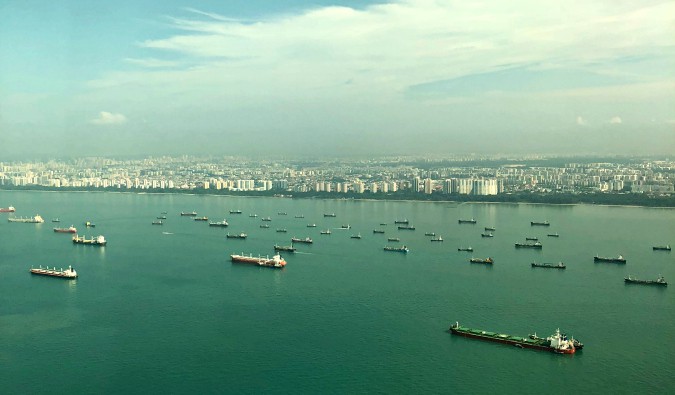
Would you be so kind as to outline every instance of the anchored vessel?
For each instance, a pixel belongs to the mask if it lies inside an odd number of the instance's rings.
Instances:
[[[408,225],[406,226],[398,226],[398,229],[401,230],[415,230],[415,227],[413,226]]]
[[[487,231],[494,231],[497,229],[493,227],[485,227],[484,230]]]
[[[270,222],[271,221],[271,217],[265,217],[261,219],[263,220],[262,221],[266,222]]]
[[[12,206],[10,206],[6,208],[0,208],[0,213],[5,213],[14,212],[16,211],[14,207]]]
[[[617,257],[601,257],[596,255],[594,258],[595,263],[596,262],[607,262],[622,263],[626,263],[626,259],[621,255]]]
[[[266,224],[263,224],[258,227],[262,228],[266,228],[264,229],[270,228],[270,225]]]
[[[8,218],[8,222],[29,223],[43,223],[44,219],[39,215],[35,215],[34,217],[30,217],[26,218],[27,217],[13,218]]]
[[[547,221],[531,221],[531,226],[550,226],[550,223]]]
[[[314,223],[310,224],[307,224],[307,227],[313,228],[316,227],[316,224]]]
[[[331,233],[330,229],[327,229],[322,231],[321,230],[320,234],[325,235],[330,235]]]
[[[515,247],[518,248],[525,248],[542,249],[542,244],[538,241],[534,243],[515,243]]]
[[[278,228],[280,229],[276,229],[276,232],[282,233],[286,233],[287,231],[287,229],[283,228]]]
[[[30,273],[38,275],[42,275],[62,278],[71,279],[77,278],[77,272],[70,266],[65,270],[58,270],[54,267],[53,269],[48,268],[44,268],[43,269],[41,265],[39,268],[31,268]]]
[[[294,218],[300,219],[304,218],[304,215],[302,214],[298,215],[295,215]],[[287,215],[285,214],[279,214],[282,215]]]
[[[435,232],[427,232],[426,231],[425,236],[435,236]]]
[[[670,245],[666,245],[664,246],[652,246],[653,250],[658,250],[671,251],[671,249]]]
[[[400,238],[394,237],[390,238],[388,238],[388,241],[392,242],[396,242],[400,241]]]
[[[53,228],[54,232],[59,233],[77,233],[77,229],[73,226],[72,225],[68,228],[59,228],[57,227]]]
[[[491,233],[483,233],[482,232],[481,237],[493,237],[495,236]]]
[[[202,216],[204,217],[198,217],[194,218],[194,221],[208,221],[208,217],[206,216]]]
[[[494,263],[494,260],[490,257],[484,259],[476,258],[472,258],[468,261],[471,263],[490,264],[490,265]]]
[[[306,239],[292,238],[291,241],[293,243],[297,243],[312,244],[313,242],[313,240],[309,237],[304,238]]]
[[[242,211],[240,210],[230,210],[229,213],[232,214],[242,214]]]
[[[547,234],[548,237],[559,237],[559,234],[557,233],[553,233],[551,234]]]
[[[323,216],[326,217],[336,217],[336,214],[334,213],[327,213],[329,214],[324,213]]]
[[[249,217],[254,218],[258,217],[258,215],[256,214],[249,214]]]
[[[72,239],[73,243],[77,244],[81,244],[99,246],[104,246],[108,243],[107,242],[104,236],[100,235],[95,238],[93,237],[90,239],[86,239],[85,236],[79,237],[76,234]]]
[[[181,212],[180,215],[183,216],[195,216],[198,214],[194,211],[192,212]]]
[[[218,227],[225,227],[229,226],[228,222],[224,219],[221,221],[213,222],[209,222],[209,226]]]
[[[459,246],[458,251],[463,251],[472,252],[473,250],[473,248],[471,247],[460,247]]]
[[[400,247],[386,246],[384,248],[385,251],[390,251],[397,252],[408,253],[409,251],[409,250],[405,245]]]
[[[476,224],[477,221],[476,220],[472,218],[473,219],[459,219],[458,222],[460,224]]]
[[[233,263],[243,263],[250,264],[267,267],[276,268],[282,268],[286,265],[286,261],[278,254],[273,256],[272,258],[266,257],[254,257],[251,255],[248,256],[244,255],[238,255],[234,254],[230,256]]]
[[[227,238],[236,239],[245,239],[247,238],[247,234],[242,232],[243,233],[237,234],[229,234],[229,232],[226,236]]]
[[[566,269],[565,263],[559,262],[557,264],[547,263],[531,263],[532,268],[533,267],[548,268],[561,269]]]
[[[274,244],[274,250],[276,251],[280,251],[295,252],[296,250],[296,248],[291,245],[292,246],[282,246]]]
[[[385,232],[384,230],[380,230],[374,229],[373,232],[375,234],[384,234]]]
[[[160,220],[155,220],[157,221],[153,221],[152,224],[153,225],[163,225],[163,222]],[[77,232],[72,232],[75,233]]]
[[[633,277],[629,275],[629,276],[625,278],[625,283],[630,283],[639,284],[650,285],[667,286],[667,282],[663,276],[659,276],[656,280],[644,280],[633,278]]]
[[[400,220],[395,220],[394,223],[397,224],[408,224],[409,222],[409,220],[407,219],[404,219]]]
[[[438,235],[440,236],[430,239],[431,242],[441,242],[443,241],[442,236]]]
[[[352,227],[348,224],[346,225],[341,225],[341,229],[349,229]]]
[[[557,329],[554,334],[544,339],[535,336],[535,338],[529,337],[528,338],[475,329],[460,326],[458,321],[450,327],[451,333],[466,337],[495,342],[513,345],[522,348],[528,348],[553,352],[560,354],[574,354],[576,350],[573,340],[568,338]]]
[[[356,239],[360,239],[362,238],[360,234],[360,233],[356,235],[351,235],[351,237],[349,238]]]
[[[529,241],[538,241],[538,238],[536,237],[526,237],[526,240]]]

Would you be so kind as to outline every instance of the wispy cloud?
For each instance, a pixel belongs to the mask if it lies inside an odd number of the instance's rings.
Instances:
[[[122,124],[126,123],[127,119],[123,114],[106,112],[102,110],[96,118],[90,120],[90,123],[97,125],[109,125]]]
[[[617,116],[613,116],[609,121],[610,124],[621,124],[623,122],[621,118],[622,117]]]
[[[577,116],[576,121],[577,125],[584,126],[588,124],[587,120],[585,119],[581,116]]]

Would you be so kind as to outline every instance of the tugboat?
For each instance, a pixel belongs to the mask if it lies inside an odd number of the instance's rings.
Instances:
[[[475,263],[486,264],[490,265],[494,263],[494,260],[490,257],[484,259],[476,258],[472,258],[468,261],[471,263]]]
[[[243,263],[273,268],[282,268],[286,265],[286,261],[278,254],[273,256],[272,258],[266,257],[254,257],[251,255],[247,256],[243,255],[238,255],[234,254],[230,256],[233,263]]]
[[[57,227],[53,228],[54,232],[59,233],[77,233],[77,229],[72,225],[68,228],[59,228]]]
[[[459,219],[458,222],[460,224],[475,224],[478,222],[473,218],[469,219]]]
[[[83,236],[79,238],[76,234],[72,239],[73,243],[76,244],[80,244],[98,246],[103,246],[107,245],[107,240],[103,237],[105,236],[100,235],[95,238],[87,239]]]
[[[321,231],[320,234],[325,235],[329,235],[331,234],[331,230],[329,229],[328,229]]]
[[[473,252],[473,248],[471,247],[459,247],[458,250],[459,251]]]
[[[633,278],[633,277],[629,275],[629,276],[625,278],[625,283],[638,284],[648,285],[667,286],[667,282],[663,276],[659,276],[656,280],[644,280]]]
[[[664,246],[652,246],[653,250],[670,251],[671,251],[671,249],[670,245],[666,245]]]
[[[38,268],[32,268],[29,270],[31,274],[42,275],[63,278],[70,279],[74,279],[78,276],[76,271],[69,264],[68,269],[64,270],[58,270],[54,267],[53,269],[48,268],[42,268],[42,265]]]
[[[577,340],[577,339],[572,338],[568,339],[571,341],[574,346],[576,351],[579,351],[583,349],[584,344]],[[534,334],[530,334],[529,333],[528,338],[534,340],[542,340],[546,342],[547,338],[538,337],[535,332]],[[566,334],[560,334],[564,337],[567,337]]]
[[[561,262],[560,262],[556,264],[548,263],[531,263],[531,267],[545,268],[562,269],[566,269],[566,265]]]
[[[550,226],[550,223],[547,221],[531,221],[531,226]]]
[[[292,243],[297,243],[312,244],[313,242],[313,240],[309,237],[304,238],[306,239],[301,239],[293,237],[291,240]]]
[[[360,233],[356,235],[351,235],[351,237],[349,238],[356,239],[360,239],[362,238],[360,234]]]
[[[233,234],[227,233],[226,238],[231,239],[245,239],[247,238],[247,234],[242,232],[243,233],[237,234]]]
[[[515,243],[515,247],[518,248],[527,248],[538,249],[542,249],[542,244],[538,241],[534,243]]]
[[[180,215],[183,216],[197,216],[197,214],[194,210],[193,212],[181,212]]]
[[[430,239],[431,242],[441,242],[443,241],[442,236],[439,235],[438,237]]]
[[[558,328],[554,334],[544,339],[538,338],[526,338],[477,329],[462,327],[457,322],[450,327],[451,333],[462,336],[477,339],[507,344],[517,346],[520,348],[528,348],[542,350],[560,354],[574,354],[576,350],[573,340],[568,339],[566,335],[560,333]]]
[[[277,251],[284,251],[294,253],[296,250],[296,248],[291,245],[292,246],[283,246],[274,244],[274,250]]]
[[[213,222],[209,222],[209,226],[216,227],[225,227],[229,226],[228,222],[224,219],[221,221]]]
[[[626,263],[626,259],[621,255],[617,257],[601,257],[596,255],[594,258],[594,262],[605,262],[622,263]]]
[[[409,251],[409,249],[404,245],[400,247],[386,246],[384,247],[384,251],[400,252],[404,253],[408,253]]]

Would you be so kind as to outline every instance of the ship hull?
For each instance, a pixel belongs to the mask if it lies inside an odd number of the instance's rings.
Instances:
[[[450,328],[451,334],[459,335],[464,337],[499,343],[512,345],[520,347],[545,351],[562,354],[574,354],[575,350],[574,348],[562,350],[558,350],[548,345],[546,341],[537,340],[507,336],[506,338],[487,335],[471,332],[469,330],[460,328]]]
[[[72,274],[58,271],[42,269],[31,269],[30,272],[31,274],[36,275],[46,276],[53,277],[68,279],[73,279],[77,278],[77,274]]]
[[[251,257],[236,255],[231,255],[231,259],[232,263],[239,263],[252,265],[273,268],[283,268],[286,263],[283,259],[276,261],[274,259],[266,258],[261,258]]]

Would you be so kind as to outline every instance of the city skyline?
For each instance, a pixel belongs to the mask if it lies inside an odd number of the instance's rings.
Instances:
[[[1,158],[103,155],[160,155],[164,154],[249,155],[277,154],[322,156],[492,153],[603,154],[670,154],[675,148],[675,4],[663,1],[573,3],[493,2],[457,4],[410,0],[394,2],[312,1],[201,3],[197,9],[178,1],[158,3],[124,1],[106,5],[69,1],[57,5],[38,2],[9,2],[0,7],[0,154]]]

